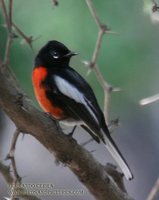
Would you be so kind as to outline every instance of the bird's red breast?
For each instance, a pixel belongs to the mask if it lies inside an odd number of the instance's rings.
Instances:
[[[55,118],[60,120],[61,119],[64,117],[64,113],[63,112],[59,107],[55,106],[54,106],[53,102],[48,99],[46,95],[46,92],[47,88],[42,84],[42,80],[43,81],[46,79],[48,72],[46,68],[42,66],[35,67],[32,73],[32,79],[35,95],[40,105],[45,111],[49,113]]]

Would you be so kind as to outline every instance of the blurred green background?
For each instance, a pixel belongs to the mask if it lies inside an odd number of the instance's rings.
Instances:
[[[123,91],[116,93],[112,93],[109,110],[109,118],[112,119],[119,117],[121,126],[114,131],[113,136],[127,160],[134,173],[135,179],[131,182],[126,182],[129,194],[139,200],[145,199],[158,176],[159,162],[158,156],[159,148],[159,125],[158,121],[159,115],[159,102],[143,107],[139,106],[139,100],[145,97],[159,92],[159,80],[158,76],[159,72],[159,24],[152,21],[151,1],[128,0],[114,1],[109,0],[105,1],[94,1],[94,5],[103,23],[108,25],[112,31],[118,32],[118,34],[105,34],[98,59],[98,65],[105,79],[113,86],[120,87]],[[27,44],[21,44],[23,39],[19,38],[14,40],[11,52],[11,67],[24,90],[34,101],[37,106],[33,92],[31,80],[31,74],[34,63],[34,58],[39,49],[49,40],[57,40],[62,42],[72,50],[80,54],[73,58],[70,65],[86,78],[93,88],[95,92],[101,107],[103,107],[103,91],[96,78],[93,72],[88,76],[86,76],[87,68],[83,65],[81,61],[86,60],[90,60],[94,49],[98,31],[97,27],[92,17],[84,0],[61,0],[58,7],[53,7],[50,0],[15,0],[13,4],[13,17],[14,21],[24,32],[28,36],[32,36],[38,39],[33,42],[34,53]],[[26,136],[23,142],[20,141],[17,151],[21,148],[21,152],[17,153],[18,166],[22,173],[22,176],[25,172],[29,178],[25,181],[42,182],[45,177],[45,182],[53,181],[55,185],[72,188],[72,186],[83,187],[67,169],[54,165],[47,152],[30,136]],[[3,160],[8,150],[12,134],[13,126],[5,116],[7,122],[0,136],[1,148],[0,160]],[[107,161],[113,162],[105,150],[92,142],[88,147],[90,149],[96,149],[94,156],[100,161],[104,163]],[[6,32],[4,27],[0,26],[0,56],[4,55],[4,51],[6,39]],[[42,165],[44,165],[39,173],[31,176],[39,166],[34,163],[47,158],[47,162]],[[51,170],[60,175],[64,170],[63,175],[68,181],[63,186],[63,177],[56,177],[50,178]],[[75,136],[79,142],[86,140],[87,134],[81,134],[84,132],[79,129],[80,134]],[[43,151],[42,155],[35,157],[28,152],[27,144],[32,146],[32,150],[38,154]],[[87,191],[85,196],[79,196],[75,199],[94,199]],[[3,186],[0,190],[1,192],[0,197],[6,196],[6,186],[3,181]],[[22,155],[27,150],[28,156],[24,166]],[[55,196],[54,199],[74,199],[74,197],[61,197]],[[50,171],[45,172],[45,167],[51,164]],[[0,12],[0,24],[4,23]],[[33,148],[36,142],[36,150]],[[51,197],[46,198],[51,199]]]

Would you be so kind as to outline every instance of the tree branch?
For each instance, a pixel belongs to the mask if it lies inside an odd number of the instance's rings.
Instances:
[[[21,178],[18,173],[16,165],[15,158],[14,153],[15,155],[15,149],[17,140],[20,133],[20,132],[17,128],[16,131],[14,133],[13,138],[11,144],[10,150],[7,156],[6,155],[6,159],[10,159],[12,164],[13,172],[15,180],[15,182],[20,182],[21,180]]]
[[[97,78],[99,82],[103,88],[104,92],[104,111],[105,119],[108,125],[108,111],[109,103],[110,93],[113,91],[120,91],[120,89],[118,88],[114,88],[109,84],[107,83],[99,69],[97,65],[97,60],[99,53],[102,42],[102,41],[104,34],[108,32],[109,30],[107,26],[101,23],[100,19],[97,13],[95,8],[94,7],[92,0],[86,0],[86,2],[91,13],[97,25],[99,30],[98,32],[98,36],[96,42],[96,43],[93,54],[91,61],[92,62],[84,62],[86,61],[82,62],[91,69],[93,69]]]
[[[145,105],[150,104],[159,100],[159,94],[156,94],[154,95],[140,100],[139,103],[141,105]]]
[[[8,184],[12,184],[14,181],[14,179],[10,173],[10,167],[6,166],[0,162],[0,172],[5,180]]]
[[[147,198],[147,200],[155,200],[155,198],[157,194],[159,191],[159,177],[156,182],[150,192]]]
[[[0,82],[4,84],[0,84],[0,106],[13,121],[20,131],[23,132],[30,133],[34,137],[41,143],[60,161],[70,168],[72,171],[78,178],[98,200],[130,200],[131,198],[126,194],[121,191],[112,179],[110,179],[104,168],[100,163],[96,161],[90,153],[79,145],[77,144],[75,140],[71,139],[67,135],[61,134],[61,130],[57,124],[45,114],[36,109],[32,104],[32,102],[27,96],[21,89],[18,85],[19,85],[10,71],[7,67],[5,70],[0,70]]]
[[[7,31],[8,30],[10,29],[10,25],[7,13],[7,10],[5,5],[4,0],[0,0],[2,13],[7,27]]]
[[[115,181],[120,189],[124,192],[126,193],[127,192],[124,184],[123,177],[124,177],[123,173],[119,173],[119,171],[117,171],[117,167],[116,166],[109,163],[108,163],[105,168],[108,174],[112,176]]]
[[[94,7],[92,0],[86,0],[86,2],[89,8],[92,15],[95,20],[96,23],[99,28],[100,29],[102,25],[98,16]]]
[[[7,10],[5,5],[4,0],[0,0],[1,5],[1,9],[3,14],[7,29],[8,35],[5,51],[4,62],[2,66],[3,67],[4,67],[8,66],[9,62],[9,59],[11,47],[13,38],[12,29],[12,0],[9,0],[8,3],[8,11],[9,9],[8,13],[9,12],[7,15]]]
[[[102,39],[106,29],[103,29],[103,28],[99,30],[97,39],[96,44],[93,55],[91,65],[92,69],[93,68],[96,62],[98,56],[102,41]]]
[[[13,136],[11,144],[10,150],[6,158],[7,159],[11,159],[9,158],[14,157],[15,149],[17,140],[20,133],[21,132],[17,129],[16,129]]]
[[[13,1],[11,0],[9,0],[8,5],[8,11],[9,9],[8,13],[8,17],[9,27],[8,28],[10,33],[12,29],[12,9]]]

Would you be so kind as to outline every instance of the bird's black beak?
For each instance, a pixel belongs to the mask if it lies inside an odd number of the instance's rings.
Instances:
[[[68,58],[79,54],[75,52],[70,52],[63,56],[64,57],[68,57]]]

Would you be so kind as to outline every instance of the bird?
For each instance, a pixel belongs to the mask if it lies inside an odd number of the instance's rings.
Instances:
[[[68,49],[64,44],[60,42],[55,40],[51,40],[46,43],[39,51],[36,56],[34,62],[34,67],[32,73],[32,81],[35,94],[37,100],[40,105],[44,111],[48,113],[56,120],[68,126],[80,126],[88,132],[97,143],[102,142],[108,150],[117,163],[121,169],[127,180],[133,179],[133,175],[127,163],[118,148],[111,136],[106,123],[103,112],[100,108],[93,90],[86,80],[76,71],[71,67],[70,68],[69,64],[71,57],[78,54]]]

